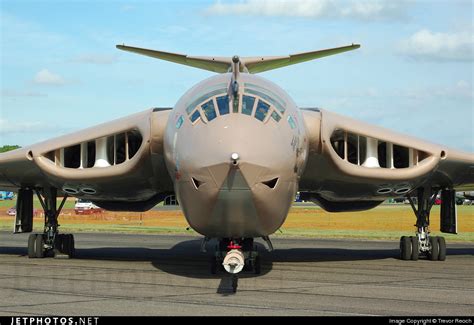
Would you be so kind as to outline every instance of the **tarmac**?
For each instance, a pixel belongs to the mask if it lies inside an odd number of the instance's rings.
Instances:
[[[12,234],[0,231],[0,316],[31,315],[160,315],[203,315],[220,316],[237,315],[276,316],[283,315],[350,316],[383,315],[472,316],[474,309],[474,243],[448,244],[448,256],[445,262],[435,262],[424,259],[416,261],[402,261],[398,259],[398,241],[376,241],[281,238],[273,239],[275,251],[267,252],[263,242],[258,242],[262,258],[262,272],[259,276],[249,272],[240,274],[237,293],[231,291],[231,277],[223,272],[211,276],[209,262],[214,242],[208,243],[208,253],[200,253],[201,238],[192,236],[89,233],[75,233],[77,256],[72,259],[56,258],[28,259],[26,249],[28,234]]]

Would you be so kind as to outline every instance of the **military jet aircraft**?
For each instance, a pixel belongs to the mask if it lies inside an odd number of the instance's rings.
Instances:
[[[438,194],[442,196],[441,219],[441,232],[457,233],[455,191],[474,191],[474,155],[424,141],[315,107],[299,108],[290,96],[277,85],[257,75],[262,72],[356,49],[361,45],[354,45],[277,57],[198,57],[121,45],[117,45],[118,49],[210,71],[217,74],[191,87],[178,101],[174,107],[157,107],[117,120],[6,153],[0,155],[0,189],[18,192],[17,215],[14,227],[16,233],[33,231],[33,194],[38,195],[46,216],[43,233],[29,235],[28,254],[32,259],[59,254],[74,255],[74,237],[59,232],[58,217],[67,195],[88,200],[105,209],[116,211],[146,211],[171,194],[176,194],[189,226],[204,237],[203,246],[211,237],[219,241],[210,267],[213,273],[222,266],[231,274],[238,274],[245,266],[256,273],[260,273],[260,260],[253,238],[263,238],[271,249],[270,237],[284,223],[297,191],[302,199],[316,203],[329,212],[360,211],[374,208],[387,199],[406,196],[410,201],[415,215],[416,227],[415,236],[403,236],[400,240],[400,257],[404,260],[417,260],[421,255],[433,260],[444,260],[446,256],[445,238],[429,235],[430,211]]]

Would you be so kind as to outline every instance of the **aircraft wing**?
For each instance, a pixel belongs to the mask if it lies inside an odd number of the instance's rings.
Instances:
[[[302,109],[309,141],[309,154],[305,168],[300,180],[300,191],[317,201],[330,210],[337,211],[343,209],[346,204],[354,209],[361,209],[376,205],[388,198],[404,196],[421,186],[428,185],[433,188],[446,189],[455,189],[459,191],[466,191],[474,189],[474,155],[434,144],[320,109]]]
[[[130,116],[23,148],[0,154],[0,190],[16,191],[21,188],[36,188],[55,187],[62,193],[91,200],[108,209],[141,210],[154,205],[173,190],[172,182],[165,165],[163,153],[163,133],[170,113],[170,109],[152,109]]]

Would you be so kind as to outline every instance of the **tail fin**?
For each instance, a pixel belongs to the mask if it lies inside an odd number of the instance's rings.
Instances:
[[[243,72],[258,73],[308,61],[353,50],[359,48],[360,44],[352,44],[352,45],[335,48],[314,51],[294,54],[285,56],[271,57],[245,57],[241,58]],[[118,49],[169,61],[193,67],[220,73],[225,73],[231,71],[232,57],[197,57],[180,54],[121,45],[116,45]]]

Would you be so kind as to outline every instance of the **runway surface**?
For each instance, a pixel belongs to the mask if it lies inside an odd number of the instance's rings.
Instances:
[[[14,235],[0,231],[0,315],[264,315],[320,315],[324,316],[391,315],[472,315],[474,308],[474,244],[448,244],[448,259],[444,262],[398,260],[398,242],[302,239],[274,239],[275,252],[262,252],[263,263],[261,276],[245,273],[240,276],[237,294],[231,293],[231,278],[223,273],[213,276],[209,272],[209,254],[199,253],[200,238],[189,236],[102,234],[75,234],[77,253],[76,259],[27,259],[26,254],[27,234]]]

